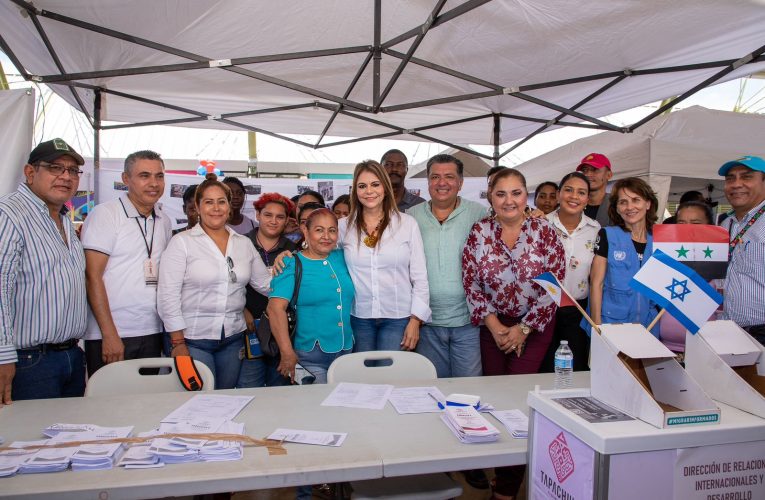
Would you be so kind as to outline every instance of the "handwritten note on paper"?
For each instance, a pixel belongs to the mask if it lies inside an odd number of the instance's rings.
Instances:
[[[320,404],[323,406],[333,406],[379,410],[384,407],[394,387],[393,385],[380,385],[353,383],[347,383],[339,383],[329,396]]]

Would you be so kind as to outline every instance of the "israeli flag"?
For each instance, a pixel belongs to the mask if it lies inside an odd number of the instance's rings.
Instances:
[[[630,282],[630,287],[643,294],[664,308],[676,319],[694,334],[702,327],[722,302],[723,298],[713,287],[690,268],[672,258],[660,250],[655,250],[650,258],[635,275]]]

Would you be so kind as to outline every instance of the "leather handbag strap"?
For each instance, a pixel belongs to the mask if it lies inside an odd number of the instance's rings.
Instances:
[[[302,279],[302,263],[298,253],[294,253],[295,261],[295,283],[292,296],[290,301],[289,306],[294,309],[296,305],[298,298],[301,283]]]

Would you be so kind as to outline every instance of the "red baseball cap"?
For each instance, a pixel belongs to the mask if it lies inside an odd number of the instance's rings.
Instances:
[[[607,168],[611,171],[611,164],[609,160],[605,155],[597,153],[590,153],[582,159],[579,166],[577,167],[577,171],[580,171],[584,165],[593,167],[597,169]]]

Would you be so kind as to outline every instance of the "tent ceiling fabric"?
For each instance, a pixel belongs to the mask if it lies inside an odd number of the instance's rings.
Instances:
[[[55,92],[93,118],[95,88],[103,88],[101,120],[134,123],[176,120],[178,125],[225,129],[248,128],[275,134],[311,134],[354,138],[380,136],[463,145],[507,143],[545,127],[559,126],[551,120],[605,128],[610,124],[587,120],[680,94],[716,75],[715,83],[764,70],[765,4],[755,0],[693,0],[657,1],[600,0],[591,2],[496,0],[360,0],[266,2],[193,0],[36,0],[33,6],[21,0],[4,0],[0,5],[1,48],[34,80],[51,83]],[[738,60],[752,54],[732,68],[721,64],[684,71],[640,73],[663,68]],[[323,50],[321,57],[263,57]],[[375,39],[375,5],[380,5],[378,46]],[[62,74],[99,72],[62,82]],[[282,107],[291,109],[230,116],[226,115]],[[42,34],[49,40],[61,70],[48,49]],[[413,47],[413,57],[404,66],[401,61]],[[497,136],[492,115],[500,115]],[[96,31],[111,30],[126,40]],[[554,86],[550,83],[570,79],[582,79]],[[379,60],[380,78],[375,79],[375,62]],[[403,67],[390,89],[389,81]],[[133,68],[137,74],[118,75]],[[417,36],[400,36],[412,30]]]

